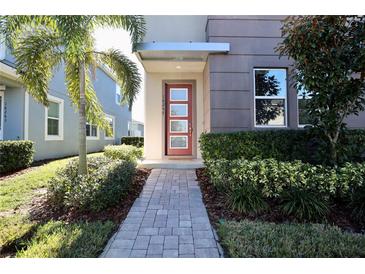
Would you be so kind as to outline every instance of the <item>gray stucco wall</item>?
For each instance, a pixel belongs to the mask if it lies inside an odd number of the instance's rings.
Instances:
[[[76,155],[78,152],[78,116],[77,111],[71,104],[66,92],[66,87],[64,81],[64,76],[63,67],[56,72],[50,84],[50,89],[49,94],[64,100],[64,133],[63,140],[58,141],[54,140],[50,141],[45,139],[45,107],[30,97],[29,104],[29,140],[35,141],[35,147],[36,151],[35,160],[50,158],[56,158],[71,155]],[[87,148],[89,152],[102,150],[105,145],[110,144],[115,144],[119,143],[122,136],[127,135],[128,125],[128,121],[131,120],[131,115],[126,106],[121,107],[115,103],[115,82],[106,74],[102,70],[97,69],[94,85],[99,100],[103,107],[104,112],[115,117],[115,140],[105,140],[104,132],[99,129],[99,140],[87,140]]]
[[[210,95],[211,131],[218,132],[244,130],[250,130],[255,129],[254,124],[254,98],[253,83],[254,79],[253,72],[253,68],[289,68],[291,64],[290,60],[284,57],[280,58],[274,49],[282,39],[280,29],[281,25],[281,21],[286,16],[208,16],[207,29],[207,42],[227,42],[231,44],[231,49],[228,55],[210,55],[208,60],[210,71]],[[287,128],[298,128],[297,95],[296,90],[289,85],[287,89],[288,108],[287,109],[288,115]],[[351,128],[365,127],[365,113],[361,113],[358,117],[349,117],[347,125]]]

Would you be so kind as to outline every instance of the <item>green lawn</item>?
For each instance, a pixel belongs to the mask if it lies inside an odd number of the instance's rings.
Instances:
[[[67,223],[59,221],[50,221],[44,225],[40,226],[35,233],[31,240],[26,243],[27,249],[23,251],[19,251],[16,256],[22,258],[90,258],[97,257],[102,251],[115,227],[114,223],[110,221],[104,222],[89,222]]]
[[[98,255],[104,246],[115,226],[115,224],[108,222],[103,223],[97,222],[66,224],[61,222],[55,222],[51,221],[45,224],[37,224],[29,220],[29,216],[26,212],[26,207],[28,203],[40,193],[39,190],[47,187],[47,182],[54,176],[57,169],[66,166],[69,160],[75,157],[65,158],[66,159],[55,160],[34,169],[18,176],[0,181],[0,255],[3,247],[15,246],[18,248],[28,247],[25,251],[19,250],[16,256],[23,257],[94,257]],[[35,230],[34,236],[29,240],[24,243],[24,236],[28,235]],[[101,156],[103,153],[92,153],[89,157]],[[19,211],[19,207],[25,210]]]
[[[72,157],[68,158],[57,160],[52,161],[26,173],[20,175],[13,178],[7,179],[0,181],[0,212],[12,210],[29,202],[37,195],[37,190],[43,188],[47,186],[47,181],[54,176],[57,169],[65,166]],[[94,153],[90,155],[91,157],[98,156],[102,155],[102,153]]]

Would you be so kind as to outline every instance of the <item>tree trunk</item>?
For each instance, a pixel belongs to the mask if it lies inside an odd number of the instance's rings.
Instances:
[[[79,114],[79,167],[78,174],[81,175],[86,175],[87,173],[87,165],[86,132],[86,109],[85,86],[85,64],[84,62],[80,62],[79,79],[80,83]]]
[[[340,130],[341,129],[337,128],[335,133],[333,137],[331,133],[328,133],[326,134],[329,140],[330,144],[330,157],[331,165],[336,166],[337,166],[338,162],[337,148],[337,144],[340,131]]]

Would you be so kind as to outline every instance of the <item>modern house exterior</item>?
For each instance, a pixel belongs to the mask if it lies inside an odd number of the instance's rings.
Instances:
[[[9,50],[3,44],[0,50],[0,140],[30,140],[35,142],[35,160],[64,157],[78,154],[78,112],[72,105],[67,93],[65,82],[64,71],[62,66],[56,71],[49,85],[49,108],[36,102],[24,89],[14,69],[14,59]],[[112,75],[106,69],[99,66],[97,70],[94,85],[99,101],[113,129],[113,134],[108,136],[101,130],[93,125],[87,124],[86,132],[87,136],[87,152],[99,151],[103,149],[106,144],[120,144],[121,137],[128,135],[128,124],[131,120],[131,113],[126,105],[120,105],[121,92]]]
[[[291,60],[284,56],[280,58],[275,49],[282,39],[281,32],[282,20],[287,16],[146,16],[147,32],[143,42],[137,45],[136,54],[145,69],[145,159],[150,160],[183,159],[201,159],[198,139],[202,132],[224,132],[272,129],[300,129],[308,123],[303,111],[307,98],[304,91],[297,92],[290,81]],[[359,115],[349,117],[347,123],[350,128],[365,128],[365,112]]]

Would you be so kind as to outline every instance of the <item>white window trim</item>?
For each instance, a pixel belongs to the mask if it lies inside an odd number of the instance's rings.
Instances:
[[[3,140],[4,130],[4,112],[5,114],[4,108],[5,104],[4,103],[5,100],[4,91],[1,91],[0,89],[0,96],[2,97],[1,104],[0,108],[2,113],[1,114],[1,127],[0,136],[0,140]]]
[[[105,114],[105,116],[112,119],[113,123],[113,136],[111,137],[107,137],[105,131],[104,134],[104,139],[107,140],[115,140],[115,116],[109,115],[110,114]]]
[[[188,117],[189,114],[188,103],[172,103],[174,104],[170,104],[169,111],[170,111],[169,115],[170,113],[170,117]],[[174,106],[175,105],[181,105],[185,106],[186,112],[188,114],[184,115],[172,115],[171,110],[172,110],[172,106]]]
[[[287,69],[285,68],[275,68],[262,67],[258,68],[254,68],[253,71],[253,85],[254,105],[254,127],[257,128],[287,128],[288,122],[288,102],[287,98],[288,92],[288,80],[287,82],[288,76]],[[258,70],[285,70],[286,76],[286,92],[285,96],[274,96],[276,97],[270,96],[256,96],[255,75],[255,71],[257,71]],[[276,99],[280,100],[284,100],[285,113],[284,120],[284,125],[257,125],[256,122],[256,99],[268,99],[272,100]]]
[[[95,125],[91,124],[87,122],[86,125],[95,126],[96,126],[97,132],[97,136],[86,136],[86,139],[89,140],[99,140],[100,137],[99,132],[99,128]],[[91,132],[91,127],[90,129],[90,134]]]
[[[188,95],[188,88],[170,88],[169,93],[169,97],[171,102],[178,101],[187,102],[189,100]],[[185,92],[185,96],[186,100],[175,100],[171,98],[172,93],[171,90],[180,90],[178,91],[183,90]]]
[[[45,140],[48,141],[60,141],[64,139],[64,100],[60,98],[50,95],[48,95],[48,99],[50,102],[54,102],[59,104],[60,105],[59,110],[59,135],[55,136],[56,135],[48,135],[48,107],[45,107]]]
[[[172,120],[174,119],[170,120],[170,133],[188,133],[188,120]],[[176,122],[174,121],[184,122],[186,125],[186,131],[173,131],[172,128],[172,122]]]
[[[189,140],[187,135],[176,135],[174,136],[170,136],[170,141],[169,143],[170,149],[188,149],[188,147],[189,143],[188,145]],[[172,147],[172,138],[174,138],[175,137],[182,137],[186,139],[186,146],[184,147]]]

